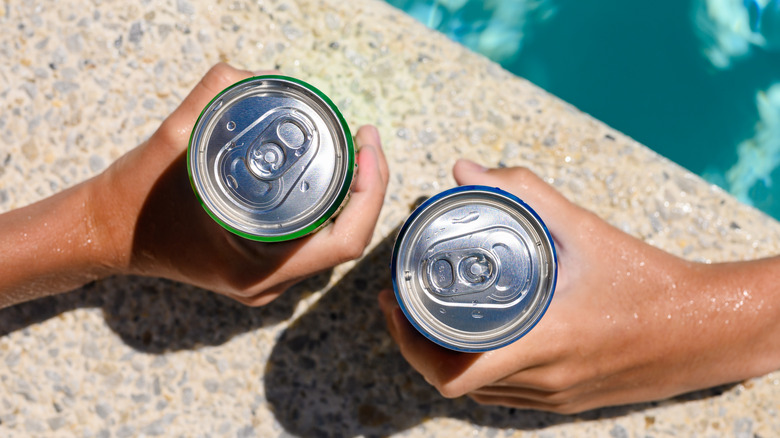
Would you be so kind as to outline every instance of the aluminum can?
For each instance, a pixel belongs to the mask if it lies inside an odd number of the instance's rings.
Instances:
[[[191,134],[187,157],[190,180],[194,191],[207,213],[224,228],[242,237],[256,241],[273,242],[295,239],[317,230],[335,216],[347,200],[355,169],[355,154],[353,141],[347,124],[335,105],[327,96],[309,84],[291,77],[270,75],[253,77],[237,83],[220,92],[203,110]]]
[[[544,223],[530,207],[515,196],[500,189],[482,186],[461,186],[437,194],[420,205],[403,225],[395,242],[391,265],[393,287],[401,309],[413,326],[428,339],[446,348],[467,352],[481,352],[503,347],[525,335],[541,319],[553,297],[557,276],[557,260],[553,241]]]

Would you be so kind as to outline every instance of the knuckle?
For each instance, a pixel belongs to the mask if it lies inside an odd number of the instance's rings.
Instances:
[[[486,397],[480,394],[468,394],[468,397],[475,401],[477,403],[483,405],[488,405],[493,404],[492,399],[488,397]]]
[[[361,258],[364,252],[365,246],[360,243],[356,241],[352,240],[353,241],[346,241],[342,246],[340,250],[340,257],[337,257],[341,263]]]
[[[516,167],[512,169],[512,177],[516,184],[527,185],[529,182],[538,178],[531,170],[525,167]]]
[[[223,62],[221,62],[212,66],[204,76],[202,80],[203,86],[207,89],[214,92],[215,94],[235,82],[239,79],[238,70]]]
[[[550,411],[558,414],[565,415],[570,415],[579,413],[584,410],[575,403],[565,403],[563,404],[557,405],[551,408]]]
[[[545,398],[547,402],[559,406],[567,404],[571,401],[571,394],[567,391],[559,391],[548,394]]]
[[[258,307],[266,305],[270,303],[280,296],[285,290],[284,288],[272,288],[268,290],[253,298],[248,305],[252,307]]]
[[[452,399],[460,397],[466,394],[466,391],[459,387],[459,386],[452,383],[443,383],[439,382],[434,384],[434,386],[440,394],[442,396],[445,398]]]
[[[555,371],[550,371],[540,377],[537,384],[542,390],[550,392],[561,392],[572,386],[574,379],[572,374],[560,369]]]
[[[155,135],[157,143],[168,146],[175,147],[180,143],[186,140],[189,132],[183,129],[174,119],[169,117],[162,122]]]

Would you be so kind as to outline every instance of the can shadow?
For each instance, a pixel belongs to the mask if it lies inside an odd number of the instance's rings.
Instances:
[[[505,429],[533,430],[565,423],[616,417],[656,406],[660,403],[647,403],[599,409],[576,415],[566,415],[479,405],[468,398],[445,399],[406,363],[386,330],[384,319],[376,298],[378,291],[389,286],[389,265],[393,241],[392,237],[384,240],[284,333],[276,343],[270,356],[264,378],[266,396],[280,424],[290,433],[301,436],[351,436],[380,437],[403,431],[436,417],[456,418],[482,427]],[[684,396],[687,401],[719,394],[723,390],[717,388]]]
[[[73,310],[84,308],[101,308],[107,325],[128,345],[136,350],[154,354],[223,344],[234,336],[259,328],[276,324],[289,319],[302,295],[322,289],[327,285],[331,272],[326,272],[304,281],[292,287],[269,305],[256,308],[248,307],[224,296],[185,284],[156,278],[125,276],[114,277],[91,283],[68,293],[47,297],[0,310],[0,337],[7,335]]]

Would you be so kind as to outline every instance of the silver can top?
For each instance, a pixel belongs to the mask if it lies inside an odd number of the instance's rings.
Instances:
[[[314,87],[297,79],[281,76],[258,76],[237,83],[218,94],[203,111],[193,131],[188,152],[188,167],[193,188],[207,212],[225,228],[246,238],[263,241],[289,240],[309,233],[323,224],[337,211],[347,196],[353,175],[355,159],[353,142],[347,124],[333,103]]]
[[[557,277],[557,265],[554,244],[544,224],[535,212],[518,198],[499,189],[480,186],[464,186],[446,191],[431,198],[417,208],[404,225],[396,241],[392,262],[393,282],[398,301],[410,322],[424,335],[442,346],[461,351],[486,351],[506,345],[523,336],[539,321],[551,301]]]

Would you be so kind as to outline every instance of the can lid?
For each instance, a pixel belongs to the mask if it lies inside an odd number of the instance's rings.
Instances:
[[[188,151],[188,169],[192,186],[205,210],[220,224],[230,231],[249,239],[269,242],[293,239],[308,234],[326,222],[340,207],[348,194],[355,166],[354,147],[349,129],[343,117],[330,99],[314,87],[300,80],[284,76],[270,75],[250,78],[230,86],[217,95],[202,112],[191,135]]]
[[[539,321],[551,301],[557,277],[557,263],[553,241],[544,223],[530,207],[515,196],[500,189],[482,186],[462,186],[441,193],[429,199],[414,211],[402,228],[396,241],[392,260],[393,286],[400,306],[411,323],[425,336],[442,346],[460,351],[478,352],[502,347],[520,338]]]

